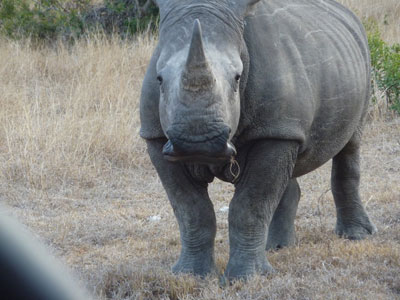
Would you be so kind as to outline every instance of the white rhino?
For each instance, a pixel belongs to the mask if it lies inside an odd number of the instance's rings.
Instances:
[[[300,191],[296,178],[314,170],[332,158],[332,189],[337,210],[336,233],[351,239],[360,239],[376,231],[364,209],[359,197],[359,150],[362,127],[370,96],[370,59],[367,41],[363,27],[353,13],[333,0],[157,0],[161,15],[159,42],[150,62],[143,84],[141,98],[141,136],[147,141],[148,151],[168,196],[179,224],[182,248],[180,257],[172,271],[204,275],[215,270],[214,257],[214,240],[216,232],[216,221],[213,206],[208,196],[207,185],[216,177],[235,183],[236,190],[229,208],[229,228],[230,258],[224,274],[230,279],[246,277],[256,273],[267,273],[273,270],[266,258],[265,249],[287,246],[294,242],[294,220],[300,195]]]

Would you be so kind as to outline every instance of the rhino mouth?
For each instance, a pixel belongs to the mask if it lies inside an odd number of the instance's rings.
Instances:
[[[237,152],[234,146],[231,142],[227,142],[224,148],[217,152],[201,151],[196,151],[186,152],[179,149],[173,145],[169,139],[168,142],[164,145],[162,153],[165,159],[171,162],[176,162],[180,161],[185,162],[190,162],[205,163],[216,164],[225,163],[231,160],[231,158],[235,156]]]

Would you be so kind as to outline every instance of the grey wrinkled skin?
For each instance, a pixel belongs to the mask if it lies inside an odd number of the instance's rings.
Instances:
[[[229,229],[230,257],[224,274],[228,279],[243,278],[256,273],[265,274],[274,271],[266,258],[265,249],[274,249],[292,245],[295,240],[294,220],[301,191],[295,178],[314,170],[332,158],[332,189],[337,210],[336,234],[352,239],[361,239],[377,231],[366,214],[359,195],[359,151],[361,132],[370,94],[370,57],[364,30],[358,19],[344,7],[331,0],[157,0],[161,14],[159,42],[150,62],[143,84],[141,98],[141,136],[146,140],[150,156],[169,198],[179,225],[182,246],[179,260],[173,268],[174,272],[192,273],[203,276],[216,271],[214,259],[214,240],[216,232],[216,221],[213,205],[208,195],[207,186],[216,177],[235,184],[235,192],[229,208]],[[238,168],[230,164],[233,157],[240,167],[239,177],[235,178]]]

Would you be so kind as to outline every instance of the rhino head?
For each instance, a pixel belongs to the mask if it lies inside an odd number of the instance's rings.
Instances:
[[[204,163],[215,163],[228,161],[237,153],[231,141],[238,127],[240,115],[240,88],[243,78],[244,64],[242,58],[247,51],[243,38],[243,18],[249,10],[258,0],[211,1],[199,0],[195,1],[169,0],[157,0],[161,18],[160,24],[159,55],[156,65],[157,77],[160,87],[160,96],[159,111],[161,127],[168,140],[163,149],[164,158],[170,161],[188,161]]]

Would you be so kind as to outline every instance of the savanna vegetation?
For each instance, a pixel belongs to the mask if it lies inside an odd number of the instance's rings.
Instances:
[[[362,149],[362,179],[361,192],[367,211],[379,229],[378,233],[364,241],[353,242],[338,238],[334,233],[335,209],[329,189],[330,163],[301,179],[302,196],[296,221],[297,233],[297,246],[266,254],[278,273],[267,277],[256,276],[246,283],[240,281],[221,289],[216,276],[204,279],[171,274],[170,268],[179,255],[179,230],[164,191],[146,153],[144,142],[139,137],[138,101],[142,79],[156,39],[152,24],[156,24],[156,8],[149,6],[144,10],[146,3],[126,0],[76,0],[0,0],[0,202],[6,205],[9,213],[31,228],[34,235],[50,248],[75,274],[88,289],[100,299],[395,299],[400,297],[400,122],[399,116],[400,60],[400,4],[398,0],[340,0],[364,20],[368,32],[374,70],[374,88]],[[216,181],[210,187],[217,218],[216,259],[218,268],[222,271],[228,260],[228,242],[227,209],[233,190],[231,185]]]

